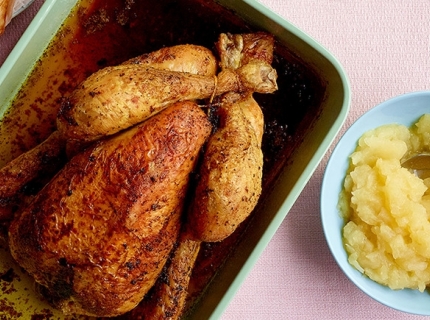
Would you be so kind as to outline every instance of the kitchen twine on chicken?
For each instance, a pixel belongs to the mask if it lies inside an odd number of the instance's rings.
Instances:
[[[214,98],[216,93],[217,85],[217,76],[215,75],[213,76],[214,80],[214,89],[211,95],[209,102],[209,104],[212,104]]]

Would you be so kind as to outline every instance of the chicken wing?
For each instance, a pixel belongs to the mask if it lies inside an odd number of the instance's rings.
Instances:
[[[13,207],[17,205],[16,201],[21,201],[21,195],[17,194],[22,190],[23,186],[35,178],[41,170],[47,170],[53,167],[58,168],[58,164],[63,162],[58,160],[64,158],[65,146],[65,142],[59,133],[55,132],[46,140],[28,152],[21,155],[0,169],[0,220],[9,220],[13,218]]]
[[[38,171],[42,168],[45,163],[50,162],[49,158],[55,158],[59,157],[64,147],[65,143],[60,134],[57,132],[50,136],[47,140],[40,144],[30,152],[23,154],[17,158],[15,167],[9,164],[2,168],[0,172],[0,180],[2,183],[0,186],[0,194],[3,199],[14,195],[18,191],[21,186],[32,179]],[[18,176],[18,180],[14,178]]]
[[[97,316],[113,316],[121,314],[136,306],[156,280],[176,240],[180,226],[179,220],[183,205],[190,174],[194,167],[200,148],[211,132],[211,126],[206,115],[194,102],[184,102],[175,104],[143,123],[118,135],[100,142],[74,157],[56,177],[36,196],[35,200],[12,221],[9,231],[9,243],[11,252],[16,261],[40,284],[42,292],[52,304],[67,314],[75,313]]]

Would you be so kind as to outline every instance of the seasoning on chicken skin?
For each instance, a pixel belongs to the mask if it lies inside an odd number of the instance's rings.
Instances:
[[[250,121],[246,116],[255,114],[244,110],[252,108],[258,111],[259,107],[250,93],[244,96],[236,93],[229,93],[224,97],[218,110],[221,122],[220,127],[210,138],[206,146],[203,160],[199,171],[200,179],[196,188],[194,199],[187,221],[190,231],[196,240],[211,242],[221,241],[233,233],[240,223],[247,218],[256,205],[261,193],[263,158],[260,134],[263,128],[254,129],[254,125],[258,123],[259,127],[263,123],[261,110],[260,112],[261,119]]]
[[[153,285],[165,263],[179,232],[181,214],[190,173],[194,168],[199,151],[211,130],[211,126],[204,113],[194,102],[182,102],[174,105],[140,125],[99,143],[73,158],[66,166],[36,197],[29,207],[12,221],[9,231],[9,243],[11,252],[16,261],[43,287],[42,291],[53,304],[67,314],[73,313],[100,316],[115,316],[133,309]]]
[[[36,177],[38,173],[49,167],[56,165],[56,157],[63,153],[65,148],[68,156],[75,155],[88,144],[79,140],[66,139],[59,131],[55,131],[45,141],[11,161],[7,165],[0,169],[0,220],[8,220],[12,219],[16,207],[22,207],[25,202],[25,197],[20,192],[23,187],[29,182]],[[205,47],[194,45],[177,45],[170,47],[162,48],[152,52],[138,56],[123,63],[149,67],[157,69],[197,74],[207,76],[215,76],[217,69],[217,61],[211,51]]]
[[[166,267],[165,277],[160,278],[154,288],[154,300],[137,308],[131,314],[144,310],[146,314],[172,319],[178,318],[182,311],[192,268],[202,241],[219,241],[231,234],[253,209],[261,192],[262,165],[261,142],[264,122],[260,108],[252,97],[253,92],[269,93],[277,89],[276,72],[270,65],[274,38],[260,33],[256,35],[236,35],[233,40],[238,46],[231,57],[232,65],[220,63],[222,70],[215,78],[214,58],[207,49],[188,45],[165,48],[153,53],[132,59],[119,66],[106,68],[96,73],[81,84],[63,106],[58,117],[58,133],[66,142],[102,140],[72,159],[63,171],[37,196],[35,201],[15,219],[10,230],[10,247],[15,258],[40,284],[41,292],[57,307],[68,313],[78,313],[105,317],[121,314],[134,307],[155,282],[170,255],[172,260]],[[218,112],[222,124],[209,143],[200,174],[202,178],[198,186],[186,228],[177,240],[182,222],[180,218],[190,172],[195,164],[198,151],[209,134],[209,122],[200,118],[203,114],[194,103],[185,101],[210,98],[224,93]],[[177,112],[187,124],[188,135],[199,135],[199,142],[192,142],[184,154],[175,144],[191,143],[189,137],[180,142],[170,140],[168,127],[181,121],[172,116],[171,111],[183,107],[201,115],[187,122],[185,113]],[[189,154],[187,169],[175,174],[174,163]],[[147,143],[146,152],[137,140],[130,141],[137,129]],[[165,148],[156,149],[161,154],[153,160],[155,142],[163,138]],[[206,196],[213,191],[224,197],[228,202]],[[143,168],[136,165],[138,157],[148,162]],[[119,134],[117,132],[148,119],[144,123]],[[239,160],[246,172],[238,172],[233,165],[238,166]],[[26,232],[31,236],[24,240],[18,236]],[[199,57],[194,65],[190,56]],[[226,55],[233,46],[226,45]],[[165,152],[177,155],[166,158]],[[236,184],[237,190],[228,180]],[[167,206],[170,212],[163,211]]]
[[[217,61],[211,51],[204,47],[196,45],[187,44],[183,45],[178,45],[169,47],[165,47],[153,52],[141,55],[126,61],[122,64],[136,64],[142,66],[149,66],[156,69],[189,73],[208,76],[215,76],[217,69]]]
[[[153,68],[130,64],[105,68],[93,74],[80,84],[63,105],[57,119],[57,128],[66,139],[73,139],[87,141],[95,140],[107,135],[113,134],[138,123],[178,101],[204,99],[230,91],[249,91],[267,93],[276,91],[276,71],[267,63],[253,61],[235,70],[227,69],[220,72],[217,77],[165,70],[160,70]]]

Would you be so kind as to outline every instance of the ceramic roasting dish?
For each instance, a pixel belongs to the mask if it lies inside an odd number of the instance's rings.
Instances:
[[[276,38],[274,67],[278,70],[278,92],[267,97],[256,96],[265,114],[266,130],[263,146],[265,154],[264,193],[259,204],[251,216],[228,241],[204,247],[191,284],[192,292],[188,317],[192,319],[219,318],[287,214],[342,126],[349,110],[350,92],[347,78],[341,66],[333,56],[307,35],[256,1],[165,0],[132,2],[113,0],[103,6],[101,0],[47,0],[3,65],[0,69],[0,116],[7,120],[16,106],[16,97],[22,95],[22,88],[30,84],[32,94],[25,95],[23,102],[37,115],[25,119],[26,112],[20,112],[22,123],[7,126],[5,120],[0,127],[0,165],[44,139],[53,130],[52,111],[37,113],[44,108],[55,108],[61,95],[66,95],[81,79],[97,69],[107,65],[117,64],[131,57],[166,46],[181,43],[201,44],[213,49],[213,45],[221,32],[237,33],[264,30],[273,34]],[[11,312],[29,318],[34,314],[51,315],[59,319],[64,317],[34,296],[32,283],[11,260],[5,247],[0,252],[0,273],[2,277],[0,296],[0,311]],[[109,19],[110,12],[116,12],[116,19]]]

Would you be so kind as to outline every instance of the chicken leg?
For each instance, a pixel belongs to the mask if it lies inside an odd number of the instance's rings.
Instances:
[[[205,99],[231,91],[241,92],[246,91],[269,93],[277,90],[276,79],[276,71],[267,62],[253,61],[236,69],[225,69],[216,77],[164,70],[160,70],[149,67],[142,67],[138,65],[123,65],[105,68],[95,73],[89,77],[76,89],[62,106],[57,119],[57,128],[66,139],[73,139],[87,141],[92,141],[104,136],[113,134],[138,123],[155,114],[175,102],[179,101]]]
[[[236,93],[229,93],[223,99],[218,112],[221,119],[220,128],[213,134],[208,142],[200,170],[200,179],[195,191],[194,200],[187,221],[190,230],[196,240],[211,242],[221,241],[230,235],[255,207],[261,193],[263,158],[261,147],[261,138],[263,120],[261,110],[250,93],[244,96]],[[257,123],[258,129],[253,128]],[[252,115],[251,121],[247,118]],[[248,112],[251,108],[254,112]],[[259,116],[255,119],[254,114]]]

